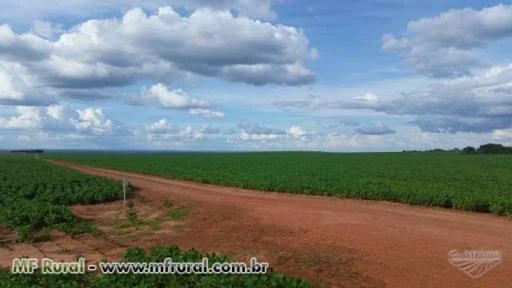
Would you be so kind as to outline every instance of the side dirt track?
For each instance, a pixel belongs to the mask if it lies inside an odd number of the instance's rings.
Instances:
[[[504,217],[442,209],[432,209],[385,202],[351,200],[328,197],[262,192],[210,185],[90,167],[69,163],[57,162],[62,165],[95,175],[100,175],[118,179],[125,178],[151,202],[159,203],[165,199],[172,199],[190,208],[192,212],[180,233],[163,234],[146,238],[142,234],[133,243],[146,246],[175,243],[184,248],[194,247],[203,252],[218,252],[239,260],[253,257],[268,261],[276,271],[303,277],[315,283],[321,283],[329,287],[511,287],[512,279],[512,221]],[[448,262],[449,250],[484,249],[500,250],[505,258],[502,263],[477,280],[466,275]]]

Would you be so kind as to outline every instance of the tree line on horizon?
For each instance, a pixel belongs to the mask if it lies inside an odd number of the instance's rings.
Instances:
[[[402,152],[461,152],[465,154],[512,154],[512,147],[505,146],[501,144],[490,143],[481,145],[477,148],[470,146],[468,146],[462,149],[457,148],[449,149],[444,149],[438,148],[426,150],[405,150]]]
[[[475,148],[471,146],[468,146],[462,149],[462,152],[466,154],[512,154],[512,147],[510,147],[499,144],[487,143],[489,144],[480,145],[479,148]]]

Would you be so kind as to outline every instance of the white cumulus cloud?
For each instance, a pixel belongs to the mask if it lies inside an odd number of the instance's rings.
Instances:
[[[302,129],[298,126],[293,126],[288,129],[287,130],[287,134],[291,136],[293,138],[300,138],[306,135],[307,133]]]
[[[86,108],[73,110],[66,106],[62,105],[51,105],[47,107],[21,106],[16,106],[16,115],[9,117],[0,117],[0,130],[17,130],[21,132],[26,131],[30,131],[49,132],[61,134],[73,134],[73,133],[85,135],[104,135],[113,133],[113,121],[105,116],[103,110],[98,108]]]
[[[156,101],[160,105],[165,108],[172,109],[188,109],[205,107],[209,106],[207,102],[203,100],[198,99],[191,97],[184,91],[180,89],[173,90],[167,89],[169,88],[164,85],[160,83],[150,87],[150,88],[143,91],[142,98],[147,101]]]
[[[163,7],[152,13],[147,13],[138,8],[129,9],[121,18],[90,19],[64,31],[58,24],[37,21],[31,31],[19,33],[7,24],[0,25],[0,81],[4,84],[0,94],[0,100],[33,100],[34,96],[27,92],[37,88],[40,94],[48,97],[57,95],[66,96],[69,89],[99,89],[113,87],[125,87],[140,81],[166,84],[172,80],[197,75],[256,85],[276,84],[281,85],[298,85],[311,83],[316,76],[303,63],[316,57],[316,50],[309,45],[309,41],[303,31],[293,27],[254,20],[242,15],[236,15],[228,10],[200,8],[183,17],[171,7]],[[156,94],[164,105],[171,107],[191,104],[181,102],[187,97],[180,91],[165,91],[164,84],[156,84],[149,93]],[[25,88],[19,91],[18,86]]]
[[[104,116],[102,109],[87,108],[85,109],[80,109],[76,111],[78,114],[78,118],[74,126],[77,130],[82,131],[87,131],[93,134],[98,135],[103,135],[111,132],[112,128],[112,121]]]
[[[223,112],[215,111],[209,109],[199,108],[195,108],[197,109],[193,109],[189,110],[189,113],[193,115],[199,115],[207,118],[214,119],[220,119],[224,118],[225,114]]]
[[[473,74],[474,69],[491,66],[491,62],[475,50],[498,40],[512,37],[512,5],[498,5],[477,10],[470,8],[448,10],[435,17],[423,18],[409,22],[407,26],[407,33],[402,37],[396,37],[391,34],[385,34],[382,38],[382,49],[386,51],[397,51],[403,55],[407,62],[411,64],[420,72],[430,76],[439,77],[456,77]]]
[[[220,131],[209,126],[193,127],[189,125],[182,127],[178,125],[171,124],[167,119],[161,119],[157,121],[146,125],[145,126],[145,132],[148,140],[156,142],[164,142],[168,141],[179,142],[184,142],[198,140],[209,139],[216,136]]]

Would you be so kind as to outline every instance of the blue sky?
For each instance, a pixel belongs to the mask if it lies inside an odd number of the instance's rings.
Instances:
[[[6,0],[0,13],[0,148],[187,150],[311,150],[334,151],[397,151],[408,149],[452,148],[494,142],[512,145],[512,64],[510,51],[512,47],[512,8],[510,4],[494,1],[420,1],[376,0],[357,1],[243,0],[66,1],[46,1]]]

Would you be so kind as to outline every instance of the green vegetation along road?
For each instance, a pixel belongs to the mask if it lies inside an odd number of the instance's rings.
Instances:
[[[82,203],[83,204],[97,203],[119,199],[122,195],[122,187],[118,182],[102,177],[95,177],[49,163],[43,160],[37,160],[33,155],[13,154],[0,154],[0,225],[17,232],[19,241],[46,240],[49,236],[49,229],[57,228],[72,234],[89,231],[93,228],[86,222],[79,219],[68,209],[67,205]]]
[[[467,155],[460,153],[354,153],[272,152],[270,153],[201,153],[159,154],[99,153],[72,154],[58,153],[46,155],[45,157],[80,163],[93,166],[187,180],[268,191],[273,191],[401,202],[416,205],[451,208],[482,212],[490,212],[500,215],[512,214],[512,157],[508,155]]]

